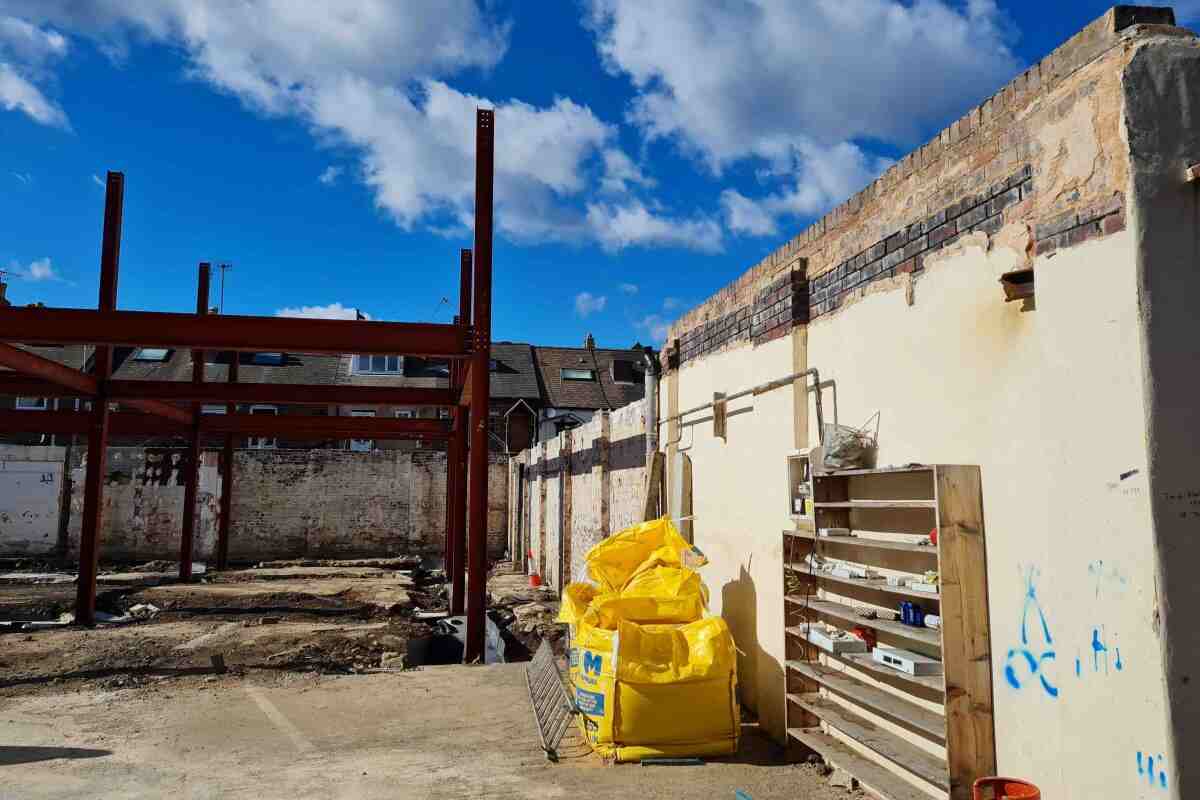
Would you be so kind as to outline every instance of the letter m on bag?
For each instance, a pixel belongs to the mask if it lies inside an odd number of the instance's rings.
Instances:
[[[602,662],[602,656],[598,654],[594,654],[585,650],[583,657],[583,670],[585,674],[590,673],[598,676],[601,674]]]

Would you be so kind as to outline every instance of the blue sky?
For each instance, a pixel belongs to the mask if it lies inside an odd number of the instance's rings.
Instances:
[[[573,346],[593,331],[602,347],[658,342],[667,322],[737,276],[811,221],[1108,8],[1105,2],[1028,2],[723,0],[531,2],[455,0],[398,3],[368,0],[322,5],[272,0],[30,0],[0,0],[0,260],[13,302],[89,308],[96,303],[104,170],[125,171],[127,195],[118,305],[127,309],[192,311],[197,262],[227,260],[226,313],[352,314],[355,307],[377,319],[447,321],[456,302],[457,250],[470,244],[473,107],[497,107],[497,220],[494,337]]]

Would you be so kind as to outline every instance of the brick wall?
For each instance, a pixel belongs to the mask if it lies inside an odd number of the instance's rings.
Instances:
[[[673,324],[668,340],[679,344],[667,361],[672,368],[728,347],[762,344],[798,324],[833,313],[875,285],[900,286],[920,278],[926,260],[967,241],[987,246],[997,236],[1018,244],[1031,258],[1121,231],[1126,225],[1127,145],[1122,141],[1120,67],[1140,38],[1164,31],[1174,19],[1169,9],[1115,7],[895,165],[861,191],[837,207]],[[1089,130],[1089,135],[1062,145],[1058,132],[1065,129]]]
[[[446,453],[432,450],[359,453],[336,450],[298,450],[237,450],[229,556],[233,562],[296,557],[374,557],[398,554],[440,554],[444,551]],[[186,457],[184,450],[157,448],[109,448],[100,556],[109,560],[177,559],[182,518]],[[193,557],[202,561],[214,558],[219,523],[221,480],[218,453],[206,451],[202,461]],[[507,489],[506,459],[494,454],[489,461],[489,556],[499,559],[506,549]],[[72,471],[73,478],[67,544],[70,557],[78,553],[85,467],[77,450]]]
[[[526,498],[518,519],[514,502],[508,525],[518,552],[532,552],[526,570],[539,573],[548,584],[557,588],[570,581],[586,580],[585,557],[589,549],[608,536],[642,520],[645,473],[645,399],[612,411],[600,412],[589,422],[541,443],[515,456],[513,462],[524,465],[525,486],[519,488]],[[565,568],[560,576],[560,557]]]

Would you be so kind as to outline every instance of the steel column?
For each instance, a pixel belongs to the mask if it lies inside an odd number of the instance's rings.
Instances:
[[[467,624],[464,661],[470,663],[483,660],[485,652],[485,618],[487,570],[489,378],[491,306],[493,209],[494,129],[494,110],[478,108],[476,138],[475,232],[473,295],[473,350],[471,358],[470,451],[468,511],[470,521],[467,552]]]
[[[223,463],[221,505],[217,547],[217,570],[224,570],[227,566],[229,535],[231,523],[234,464],[234,435],[226,432],[222,454]],[[239,376],[239,354],[231,351],[228,372],[228,384],[236,384]],[[231,401],[226,404],[226,415],[234,415],[236,411],[236,403]]]
[[[192,576],[192,556],[198,487],[202,456],[200,424],[201,406],[200,402],[193,402],[191,411],[192,423],[189,435],[188,466],[186,478],[180,549],[179,577],[180,581],[189,581]],[[207,315],[210,286],[211,264],[204,262],[199,265],[196,314],[202,317]],[[195,387],[204,383],[205,350],[193,349],[191,353],[192,361],[192,382]]]
[[[453,466],[456,479],[456,504],[454,508],[451,529],[453,538],[451,584],[451,613],[460,616],[465,612],[465,579],[466,573],[468,484],[466,459],[469,418],[466,407],[460,406],[454,410],[455,430],[456,438],[451,439],[451,456],[447,459]],[[471,249],[461,249],[460,254],[460,290],[458,323],[466,335],[469,330],[472,313],[472,279],[473,259]],[[454,371],[453,393],[460,398],[463,393],[466,379],[466,362],[456,362],[452,364]]]
[[[98,346],[94,354],[94,373],[99,385],[93,400],[89,430],[83,513],[82,517],[76,604],[76,623],[91,626],[95,621],[95,593],[100,549],[99,540],[103,494],[103,480],[106,470],[109,408],[104,383],[111,375],[112,355],[110,347]],[[122,223],[124,179],[122,174],[109,171],[106,177],[106,191],[102,243],[100,284],[98,305],[101,312],[115,311]]]

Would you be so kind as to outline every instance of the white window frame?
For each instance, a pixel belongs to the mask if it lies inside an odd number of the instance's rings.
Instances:
[[[133,360],[138,361],[157,363],[166,362],[170,356],[171,348],[139,348],[134,353]],[[151,352],[155,355],[146,355]]]
[[[353,358],[352,366],[354,374],[375,375],[402,375],[404,367],[404,357],[399,355],[363,354],[355,354]],[[375,359],[383,359],[383,365],[382,369],[376,366]],[[367,366],[363,367],[364,358]]]
[[[16,410],[39,411],[45,411],[49,410],[49,399],[46,397],[23,397],[17,396],[15,406]]]
[[[353,452],[370,452],[374,450],[374,440],[368,439],[351,439],[349,442],[349,450]],[[350,411],[350,417],[367,418],[372,418],[376,416],[375,410],[371,409],[358,409]]]
[[[247,446],[251,449],[276,449],[277,445],[277,438],[252,436],[248,438]],[[278,415],[279,411],[278,407],[273,405],[261,405],[251,405],[249,411],[249,415],[262,414],[267,414]]]

